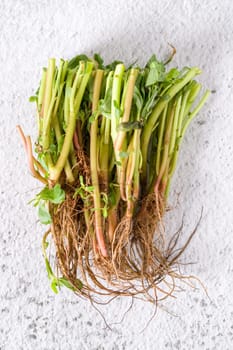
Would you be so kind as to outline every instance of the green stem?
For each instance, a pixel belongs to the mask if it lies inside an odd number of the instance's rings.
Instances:
[[[114,145],[117,135],[117,129],[119,122],[117,107],[120,107],[120,102],[122,83],[123,76],[125,69],[125,68],[123,64],[118,64],[115,69],[113,79],[112,93],[111,110],[111,134]]]
[[[160,120],[159,127],[158,142],[156,154],[157,154],[156,161],[156,174],[158,177],[160,166],[160,162],[162,151],[162,144],[164,135],[165,121],[166,121],[167,109],[168,105],[167,107],[166,105],[161,115]]]
[[[94,188],[93,199],[94,197],[95,219],[95,226],[96,236],[100,251],[103,257],[107,257],[108,255],[104,240],[102,220],[101,209],[101,202],[99,186],[98,172],[97,168],[98,168],[97,146],[98,130],[98,115],[94,120],[91,125],[90,136],[90,165],[92,184]],[[104,71],[102,70],[97,70],[94,82],[93,96],[92,109],[93,114],[97,111],[99,98],[100,94],[102,80]]]
[[[155,192],[158,192],[160,183],[164,174],[168,164],[167,163],[169,160],[169,146],[171,138],[172,126],[174,117],[175,109],[175,105],[174,101],[171,101],[169,106],[168,108],[167,119],[164,137],[163,144],[163,152],[162,159],[159,171],[158,177],[157,177],[154,189]]]
[[[85,90],[93,68],[93,63],[87,61],[86,65],[87,65],[79,88],[77,94],[76,99],[75,97],[79,76],[78,71],[76,74],[75,80],[72,87],[70,101],[70,113],[64,141],[61,152],[57,161],[56,165],[50,169],[50,179],[55,182],[57,181],[63,169],[68,157],[70,151],[76,124],[76,119]],[[84,70],[84,64],[80,63],[80,64]]]
[[[43,116],[43,147],[44,151],[47,151],[49,147],[50,141],[50,127],[52,112],[52,108],[55,101],[55,97],[53,91],[53,86],[56,67],[55,65],[56,63],[55,59],[51,58],[49,61],[47,72],[46,82],[45,95],[44,105]]]
[[[186,130],[188,126],[191,121],[200,110],[206,101],[211,91],[207,90],[199,103],[195,108],[192,113],[191,113],[183,126],[183,128],[181,122],[179,122],[178,132],[174,153],[169,171],[169,178],[171,178],[175,170],[177,164],[179,149],[180,149],[180,145],[184,136]],[[181,113],[180,112],[181,116],[180,118],[182,122],[183,115],[182,114],[185,110],[187,98],[187,92],[184,97],[184,101],[182,102]]]
[[[57,115],[55,114],[53,118],[53,125],[57,142],[58,145],[60,141],[61,143],[62,136],[60,127]],[[72,183],[73,183],[75,179],[74,178],[70,164],[68,158],[66,162],[64,168],[67,180],[67,182]]]
[[[134,88],[135,84],[138,74],[138,70],[136,69],[131,69],[127,83],[127,88],[125,93],[124,112],[120,122],[124,123],[129,121],[134,91]],[[114,148],[116,152],[116,153],[120,151],[126,137],[126,131],[119,131],[116,136],[116,138],[114,144]]]
[[[103,184],[104,188],[107,192],[108,188],[109,174],[109,156],[111,149],[111,119],[102,116],[102,119],[100,131],[100,141],[99,158],[98,156],[100,167],[100,171]],[[107,100],[107,95],[112,85],[113,72],[111,71],[108,75],[106,80],[105,97]]]
[[[198,104],[191,113],[190,113],[185,121],[184,125],[182,129],[182,133],[181,136],[183,137],[185,133],[187,128],[191,121],[198,113],[205,103],[210,94],[210,92],[208,89],[203,96]]]
[[[111,132],[111,119],[109,118],[104,118],[105,120],[105,131],[104,142],[105,144],[109,144],[110,140]],[[110,71],[107,78],[106,85],[106,95],[107,95],[108,92],[111,87],[112,89],[113,80],[113,76],[114,72],[112,71]]]
[[[172,128],[171,138],[169,148],[169,158],[171,158],[174,151],[176,140],[177,135],[178,131],[178,125],[180,109],[181,107],[182,95],[181,95],[176,99],[175,104],[175,111],[174,120]]]
[[[195,81],[193,81],[191,86],[190,87],[190,92],[187,101],[184,113],[184,117],[189,113],[190,109],[193,104],[193,103],[197,97],[201,89],[201,84],[200,84]]]
[[[148,119],[144,127],[141,140],[142,148],[142,179],[145,183],[146,178],[147,162],[147,157],[148,145],[150,140],[151,134],[151,132],[154,128],[154,126],[159,117],[163,110],[172,98],[187,84],[197,75],[201,73],[200,69],[196,67],[192,67],[188,72],[182,79],[174,85],[168,89],[167,93],[166,95],[170,97],[166,100],[162,98],[157,104],[152,113]]]
[[[38,111],[40,114],[42,106],[44,98],[45,91],[46,85],[46,81],[47,69],[45,68],[43,68],[42,72],[42,76],[39,90],[38,97]]]

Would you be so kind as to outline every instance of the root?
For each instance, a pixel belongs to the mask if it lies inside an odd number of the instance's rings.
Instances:
[[[125,216],[121,218],[113,234],[112,241],[108,241],[110,256],[106,258],[96,252],[93,236],[95,236],[93,212],[90,217],[89,228],[86,224],[82,199],[78,197],[74,198],[74,189],[70,186],[65,188],[66,192],[66,200],[57,210],[50,208],[53,219],[51,230],[55,245],[57,266],[62,276],[66,278],[73,287],[76,294],[82,297],[89,299],[91,303],[104,304],[119,296],[129,296],[133,298],[139,298],[150,302],[156,305],[169,297],[173,297],[177,290],[177,281],[183,280],[186,285],[189,280],[179,272],[179,258],[188,245],[197,228],[193,231],[186,243],[181,249],[177,250],[177,245],[183,226],[175,233],[169,243],[165,244],[164,233],[164,226],[160,220],[166,208],[162,197],[156,198],[156,194],[151,194],[142,200],[138,210],[132,218]],[[77,279],[83,282],[82,288],[76,283]]]

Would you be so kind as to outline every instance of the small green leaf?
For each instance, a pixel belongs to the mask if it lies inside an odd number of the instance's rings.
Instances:
[[[158,72],[156,68],[153,68],[152,70],[151,68],[147,77],[146,83],[146,87],[147,87],[154,84],[158,81]]]
[[[94,59],[98,64],[98,68],[102,69],[103,68],[104,68],[103,62],[104,64],[104,62],[102,58],[99,54],[95,53],[94,55]]]
[[[83,54],[79,55],[78,55],[74,57],[74,58],[69,61],[68,66],[69,69],[73,69],[77,67],[79,65],[80,61],[86,61],[90,59],[85,55]]]
[[[72,290],[76,290],[75,289],[72,285],[66,278],[62,277],[58,279],[59,286],[60,285],[62,285]]]
[[[165,67],[163,63],[158,61],[155,55],[153,55],[148,62],[146,66],[149,70],[146,81],[145,86],[148,87],[164,80],[164,77]]]
[[[67,288],[72,290],[74,291],[77,289],[64,277],[62,277],[58,279],[58,284],[60,284],[66,287]],[[78,279],[76,279],[77,288],[80,289],[82,289],[83,285],[81,281]]]
[[[51,283],[51,288],[55,294],[58,294],[58,288],[57,290],[58,284],[58,280],[55,278],[54,278]]]
[[[45,206],[45,205],[40,204],[39,206],[38,213],[39,219],[41,223],[47,225],[47,224],[51,224],[52,222],[51,216],[48,210]]]
[[[60,184],[56,184],[53,188],[50,189],[46,186],[36,197],[42,200],[49,201],[54,204],[61,204],[65,199],[65,191],[61,188]]]
[[[108,69],[112,71],[114,71],[116,67],[118,64],[122,64],[124,62],[116,60],[114,61],[110,64],[106,66],[106,69]]]
[[[38,98],[38,96],[30,96],[29,98],[29,102],[37,102]]]
[[[180,73],[178,69],[176,68],[172,68],[165,76],[165,81],[167,82],[171,82],[173,80],[177,79],[179,77]]]

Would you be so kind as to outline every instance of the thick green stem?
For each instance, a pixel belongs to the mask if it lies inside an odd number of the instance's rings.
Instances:
[[[192,67],[180,81],[168,89],[167,93],[168,99],[161,98],[159,102],[156,105],[152,113],[148,119],[144,127],[141,140],[142,148],[142,179],[144,183],[146,181],[147,161],[147,152],[152,130],[153,130],[156,123],[160,115],[166,106],[173,97],[187,84],[197,75],[201,73],[200,69],[196,67]]]
[[[190,87],[189,91],[190,91],[187,101],[184,113],[184,117],[189,113],[190,109],[198,95],[201,89],[201,84],[200,84],[195,81],[193,81]]]
[[[44,101],[43,120],[43,140],[42,142],[44,151],[47,151],[49,147],[50,143],[50,126],[52,114],[52,108],[55,101],[55,97],[53,91],[54,78],[55,74],[56,66],[55,67],[56,62],[53,58],[49,60],[46,79],[45,97]]]
[[[191,95],[189,99],[188,98],[190,94],[190,91],[185,93],[181,106],[177,132],[175,145],[173,151],[173,153],[169,168],[169,171],[167,175],[165,190],[165,196],[167,197],[169,192],[170,186],[171,178],[175,170],[177,162],[179,150],[181,142],[185,134],[187,128],[192,119],[194,118],[203,106],[207,99],[210,93],[210,91],[206,91],[205,93],[198,104],[194,109],[188,116],[188,118],[184,119],[185,118],[185,114],[188,109],[189,111],[191,107],[190,100],[193,103],[200,89],[199,84],[197,84]],[[188,103],[188,107],[187,109],[187,105]],[[183,120],[183,124],[182,126],[182,122]]]
[[[97,149],[98,127],[98,117],[97,115],[91,125],[90,138],[90,165],[92,185],[94,187],[93,200],[94,198],[95,220],[95,228],[96,236],[100,251],[103,257],[107,257],[108,255],[104,239],[102,218],[101,211],[101,202],[99,186],[98,172],[97,167],[98,169],[98,154]],[[97,70],[94,82],[92,109],[93,114],[97,112],[98,104],[103,76],[104,70]]]
[[[181,106],[182,96],[180,95],[175,102],[175,111],[174,120],[172,128],[171,138],[169,148],[169,158],[171,158],[174,151],[176,140],[178,130],[178,126],[179,116]]]
[[[70,99],[70,113],[67,127],[66,128],[66,132],[62,149],[56,164],[50,171],[50,179],[55,182],[58,181],[60,175],[63,169],[68,157],[70,151],[76,124],[76,119],[85,90],[93,67],[93,63],[87,62],[83,77],[79,88],[77,92],[77,96],[75,98],[79,76],[78,71],[76,74],[75,80],[72,87]],[[83,69],[85,68],[84,63],[80,63]]]
[[[203,106],[205,103],[210,94],[210,92],[211,91],[207,90],[196,107],[194,109],[188,116],[184,123],[184,125],[182,129],[182,133],[181,136],[183,137],[185,133],[187,128],[191,121],[197,114]]]
[[[106,192],[108,191],[109,173],[109,157],[112,146],[111,143],[111,119],[106,117],[102,116],[102,119],[100,131],[100,137],[99,160],[100,170],[101,180],[103,187]],[[111,71],[108,75],[106,80],[105,97],[107,100],[107,96],[112,85],[113,72]]]
[[[125,98],[124,107],[124,112],[122,117],[120,121],[121,122],[125,123],[129,121],[132,103],[135,83],[138,75],[138,70],[136,69],[132,69],[131,68],[129,77],[127,82],[127,86]],[[114,143],[114,148],[117,153],[121,150],[123,144],[126,137],[126,131],[121,130],[116,134],[116,139]]]
[[[131,163],[132,156],[130,156],[130,159],[124,159],[120,156],[120,152],[124,151],[127,146],[126,137],[126,131],[120,130],[116,134],[114,145],[114,149],[117,163],[117,167],[118,181],[120,185],[120,191],[122,200],[126,200],[125,189],[125,180],[126,162]],[[130,71],[129,77],[127,81],[126,86],[124,90],[123,106],[124,110],[123,115],[119,122],[127,123],[129,121],[134,91],[135,82],[138,75],[138,70],[132,68]]]
[[[162,151],[162,144],[164,135],[165,121],[166,123],[167,107],[169,106],[165,106],[165,107],[161,115],[160,119],[158,135],[158,141],[156,155],[157,155],[156,160],[156,175],[158,176],[160,168],[160,166],[161,160],[160,162]]]
[[[56,113],[53,118],[53,125],[57,142],[58,145],[61,142],[62,138],[62,136],[58,119]],[[69,160],[67,158],[64,169],[65,171],[67,182],[71,183],[75,180],[73,175]]]
[[[184,118],[184,113],[187,101],[188,95],[190,94],[186,93],[183,99],[181,109],[179,121],[178,126],[178,132],[175,147],[173,156],[171,161],[171,165],[169,171],[169,178],[171,178],[175,170],[178,158],[179,148],[180,150],[180,145],[185,134],[185,132],[188,126],[191,121],[196,115],[202,107],[210,94],[210,90],[207,90],[199,103],[195,108],[192,113],[190,113],[189,117],[186,121],[182,127],[182,118]]]
[[[110,140],[111,132],[111,119],[109,118],[108,117],[105,121],[105,131],[104,142],[105,144],[109,144]],[[113,80],[113,76],[114,72],[112,70],[108,75],[106,83],[106,96],[108,92],[109,94],[109,89],[112,88]]]
[[[140,145],[140,136],[141,130],[136,129],[138,130],[135,130],[131,141],[132,145],[128,162],[127,167],[126,175],[125,190],[127,202],[127,215],[128,217],[132,217],[134,208],[135,200],[138,198],[139,194],[139,184],[137,180],[138,178],[139,180],[139,167]]]
[[[39,90],[38,97],[38,102],[37,104],[38,108],[38,112],[41,118],[42,103],[43,105],[45,91],[46,87],[46,83],[47,69],[45,68],[43,68],[42,72],[42,76]],[[39,132],[40,134],[40,129]]]
[[[171,106],[169,106],[167,115],[167,119],[164,137],[163,146],[163,152],[162,159],[159,171],[158,177],[157,177],[154,189],[155,192],[158,192],[160,183],[167,167],[169,159],[169,146],[171,138],[172,127],[174,116],[175,109],[175,105],[173,101],[171,101]]]
[[[125,68],[123,64],[118,64],[115,69],[114,73],[112,91],[111,113],[111,134],[114,145],[117,135],[117,129],[119,122],[119,115],[118,117],[119,112],[118,108],[120,107],[120,101],[122,85],[123,73],[124,75]]]

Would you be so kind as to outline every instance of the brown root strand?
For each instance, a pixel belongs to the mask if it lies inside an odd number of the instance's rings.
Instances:
[[[177,281],[182,280],[187,285],[187,278],[179,272],[179,258],[188,245],[197,228],[193,231],[183,248],[177,250],[177,246],[183,225],[178,230],[166,246],[164,236],[164,226],[161,219],[166,209],[165,201],[162,196],[156,196],[156,194],[150,194],[139,203],[138,208],[133,217],[124,216],[119,212],[117,226],[113,234],[112,240],[107,240],[110,254],[108,258],[96,254],[93,237],[95,233],[94,218],[92,210],[88,228],[85,220],[83,199],[78,196],[74,197],[74,187],[65,185],[66,199],[58,208],[49,208],[52,214],[53,222],[51,229],[56,251],[57,265],[61,275],[67,279],[75,289],[75,293],[98,304],[106,303],[119,296],[129,296],[133,298],[140,298],[155,304],[169,297],[173,297],[177,290]],[[80,290],[76,282],[77,278],[82,281],[83,286]],[[86,166],[85,157],[79,169]],[[87,171],[84,176],[88,182],[89,178]],[[105,227],[107,237],[108,223]],[[90,209],[94,203],[90,203]]]

